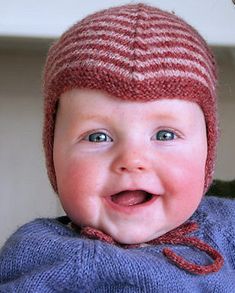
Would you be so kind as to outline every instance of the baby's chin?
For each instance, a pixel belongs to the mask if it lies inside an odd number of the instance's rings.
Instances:
[[[152,231],[123,231],[119,233],[117,232],[118,233],[107,232],[109,231],[105,232],[105,233],[111,236],[117,243],[124,244],[140,244],[148,242],[159,237],[168,232],[169,231],[150,232]]]

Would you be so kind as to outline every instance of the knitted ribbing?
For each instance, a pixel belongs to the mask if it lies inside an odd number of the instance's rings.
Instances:
[[[57,188],[53,160],[53,142],[57,100],[62,93],[73,88],[86,88],[102,90],[121,99],[147,102],[153,100],[165,98],[170,99],[177,98],[192,101],[198,103],[202,109],[206,120],[208,144],[208,154],[206,166],[205,191],[211,182],[214,168],[217,137],[216,94],[216,72],[214,58],[202,37],[190,26],[181,19],[172,14],[163,11],[143,4],[135,4],[111,8],[94,14],[87,17],[70,28],[50,49],[45,67],[44,78],[45,113],[43,139],[49,178],[56,192]]]
[[[196,237],[216,248],[224,257],[224,266],[218,272],[205,275],[197,275],[189,273],[175,266],[163,256],[162,252],[166,245],[150,245],[145,247],[125,249],[101,241],[87,239],[76,233],[71,229],[55,220],[43,219],[36,220],[20,228],[7,242],[0,252],[0,293],[16,293],[36,292],[51,293],[66,292],[129,293],[154,293],[158,292],[165,293],[193,293],[215,292],[226,293],[235,292],[234,274],[235,270],[235,229],[234,225],[235,217],[235,201],[218,199],[211,197],[205,197],[199,208],[190,221],[197,222],[200,228],[191,235]],[[192,248],[172,244],[171,249],[191,262],[204,265],[211,262],[207,255]]]

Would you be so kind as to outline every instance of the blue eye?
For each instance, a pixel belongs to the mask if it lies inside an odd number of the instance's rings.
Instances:
[[[91,142],[97,142],[95,143],[104,142],[108,142],[113,140],[106,134],[102,132],[96,132],[98,133],[93,133],[88,136],[87,140]]]
[[[167,130],[160,130],[162,131],[158,131],[156,134],[156,139],[162,141],[166,141],[173,140],[177,137],[175,133],[171,131]]]

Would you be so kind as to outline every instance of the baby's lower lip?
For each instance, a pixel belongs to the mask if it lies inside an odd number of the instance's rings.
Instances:
[[[141,209],[146,208],[153,204],[155,201],[159,196],[160,195],[150,194],[146,194],[146,200],[141,201],[140,199],[141,199],[140,191],[135,191],[139,193],[135,202],[135,199],[131,199],[131,193],[136,192],[134,191],[129,191],[129,195],[127,190],[126,193],[128,194],[124,195],[128,198],[126,200],[122,199],[118,200],[116,199],[116,195],[108,196],[104,198],[109,207],[117,211],[126,213],[131,214],[129,213],[139,212]]]

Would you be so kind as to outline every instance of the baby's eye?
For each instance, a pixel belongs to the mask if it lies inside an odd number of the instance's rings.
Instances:
[[[93,133],[87,136],[86,139],[87,140],[91,142],[97,142],[95,143],[103,142],[107,142],[112,141],[111,137],[106,134],[107,133],[101,132],[96,132],[98,133]]]
[[[177,136],[174,132],[167,130],[161,130],[157,132],[156,135],[156,140],[165,141],[173,140],[177,138]]]

